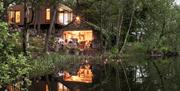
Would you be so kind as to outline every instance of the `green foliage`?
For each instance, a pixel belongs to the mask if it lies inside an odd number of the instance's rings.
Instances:
[[[111,53],[114,54],[118,54],[119,50],[117,47],[114,47],[111,49]]]
[[[120,0],[78,0],[79,2],[78,6],[76,0],[68,0],[63,2],[64,3],[70,6],[75,9],[75,13],[76,12],[82,16],[97,28],[98,26],[98,30],[100,30],[102,35],[103,35],[104,40],[107,42],[107,46],[111,45],[112,46],[116,45],[114,44],[116,43],[111,43],[111,40],[117,41],[117,38],[120,38],[120,43],[122,43],[118,46],[121,46],[124,41],[125,36],[129,26],[130,18],[133,9],[135,9],[135,15],[133,19],[133,22],[132,27],[130,33],[133,31],[138,32],[144,32],[145,34],[143,37],[143,43],[144,48],[148,49],[152,49],[155,47],[159,49],[161,49],[161,47],[165,47],[169,50],[176,50],[178,44],[177,43],[177,39],[179,39],[177,34],[179,29],[179,18],[179,13],[178,6],[174,5],[173,0]],[[123,14],[123,24],[121,25],[120,23],[122,16]],[[116,35],[120,32],[120,36]],[[172,45],[172,44],[176,44],[177,45]],[[78,7],[78,11],[76,8]]]
[[[176,39],[175,35],[177,31],[177,30],[174,29],[176,24],[178,24],[173,21],[177,21],[176,20],[174,16],[175,15],[176,15],[174,6],[172,0],[162,0],[158,1],[158,0],[153,1],[149,0],[145,0],[147,1],[141,1],[141,3],[139,3],[139,6],[138,11],[136,17],[137,20],[136,25],[137,26],[136,30],[138,31],[145,32],[144,41],[143,41],[145,45],[148,49],[152,49],[155,47],[159,49],[162,47],[166,47],[171,50],[173,49],[174,45],[171,45],[173,41],[173,44],[175,44],[175,42],[174,40]]]
[[[100,57],[96,56],[97,57],[87,57],[83,56],[69,55],[62,55],[58,53],[49,53],[51,54],[46,54],[42,56],[35,59],[34,59],[30,62],[32,69],[30,73],[34,73],[29,75],[32,77],[43,76],[49,74],[54,74],[56,71],[65,70],[69,71],[74,70],[74,66],[77,66],[86,61],[85,60],[85,59],[89,59],[87,60],[91,62],[95,63],[93,62],[99,63]]]
[[[3,9],[3,5],[1,1],[0,3],[0,13],[2,13]]]
[[[119,91],[121,84],[128,84],[124,79],[122,80],[118,77],[124,77],[125,72],[123,72],[122,67],[126,66],[125,71],[134,71],[134,68],[128,68],[128,66],[133,65],[143,66],[148,64],[148,72],[149,78],[145,80],[144,84],[140,84],[141,88],[137,91],[143,91],[147,88],[152,87],[154,91],[159,89],[161,87],[161,83],[159,75],[163,75],[166,84],[165,86],[169,91],[172,88],[177,89],[180,81],[178,78],[180,77],[179,73],[179,62],[177,64],[172,61],[166,60],[160,61],[156,60],[155,64],[157,64],[161,74],[157,73],[157,68],[154,67],[153,61],[149,60],[144,60],[145,54],[147,50],[155,48],[159,50],[164,51],[172,50],[177,51],[177,47],[180,51],[179,42],[180,44],[180,31],[179,33],[180,25],[180,6],[173,6],[173,0],[62,0],[66,4],[75,9],[76,13],[83,17],[85,17],[89,24],[101,32],[103,40],[107,41],[107,45],[115,46],[115,43],[110,43],[117,40],[117,38],[120,38],[120,43],[122,44],[128,29],[132,11],[135,9],[135,15],[133,18],[133,22],[132,26],[131,31],[140,32],[144,32],[145,34],[141,42],[126,43],[123,57],[125,56],[128,58],[122,59],[128,62],[129,65],[120,65],[119,61],[112,59],[117,56],[119,49],[116,47],[110,48],[111,54],[107,54],[110,59],[110,66],[106,67],[111,69],[105,70],[106,77],[105,78],[100,85],[102,91],[110,90],[115,91],[115,90]],[[28,80],[27,76],[30,72],[31,77],[43,76],[49,74],[53,74],[57,70],[65,70],[72,71],[74,65],[81,64],[87,58],[83,56],[61,55],[57,53],[52,53],[45,55],[39,57],[31,60],[30,64],[27,63],[28,59],[21,54],[17,46],[18,36],[21,36],[17,33],[11,34],[8,31],[7,24],[3,22],[0,22],[0,74],[0,86],[4,86],[11,83],[18,83],[24,84],[22,79]],[[31,38],[30,49],[32,49],[32,52],[38,52],[42,45],[42,40],[38,40]],[[93,60],[97,64],[105,60],[100,57],[90,57],[89,59]],[[38,4],[40,7],[42,3],[46,3],[42,0],[31,0],[32,4],[35,4],[37,9]],[[131,74],[128,80],[136,79]],[[0,13],[2,12],[3,8],[2,4],[0,4]],[[120,22],[123,15],[123,21],[122,28]],[[51,4],[53,4],[58,0],[52,0]],[[133,82],[130,84],[133,86],[138,84]],[[78,1],[79,1],[79,6],[76,5]],[[116,35],[120,32],[120,36]],[[151,88],[147,91],[153,90]],[[112,71],[116,71],[115,73]]]
[[[3,22],[0,22],[0,52],[1,50],[0,57],[0,86],[4,86],[11,83],[15,83],[22,80],[22,79],[28,75],[30,68],[30,67],[27,62],[27,58],[20,53],[19,53],[13,50],[16,49],[16,37],[18,34],[14,33],[16,34],[10,34],[8,31],[7,24]]]

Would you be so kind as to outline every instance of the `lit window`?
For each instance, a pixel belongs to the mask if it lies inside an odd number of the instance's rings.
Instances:
[[[59,14],[58,18],[60,23],[63,24],[64,24],[63,20],[64,22],[64,14],[63,13],[59,13]]]
[[[15,14],[16,15],[15,20],[16,23],[20,23],[20,11],[16,11]]]
[[[50,12],[51,12],[49,8],[47,9],[46,10],[46,20],[50,20]]]
[[[72,13],[68,13],[68,22],[71,22],[72,20]]]
[[[15,18],[14,14],[15,12],[14,11],[10,11],[8,14],[9,18],[8,17],[9,22],[14,22],[14,16]]]
[[[73,13],[71,13],[71,21],[73,21]]]
[[[74,38],[78,40],[78,42],[87,41],[92,41],[93,39],[93,31],[91,30],[83,30],[81,31],[66,31],[63,33],[64,37],[63,37],[66,41],[66,39],[69,40],[72,38]]]
[[[62,25],[67,25],[68,23],[72,21],[72,13],[66,12],[60,12],[58,16],[58,19],[59,23],[64,24]]]
[[[10,23],[15,22],[16,23],[20,23],[21,15],[20,11],[10,11],[9,14],[9,18],[8,19]]]
[[[64,25],[67,25],[68,23],[68,13],[64,13]]]

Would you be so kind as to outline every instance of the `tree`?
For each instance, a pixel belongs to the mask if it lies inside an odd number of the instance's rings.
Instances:
[[[141,4],[139,8],[138,14],[136,15],[137,21],[136,25],[137,25],[136,31],[140,31],[145,32],[144,43],[147,48],[147,50],[155,48],[157,49],[161,49],[162,47],[166,47],[171,49],[171,47],[167,45],[170,41],[169,39],[171,35],[174,35],[174,30],[172,25],[174,25],[175,18],[173,16],[174,8],[173,1],[171,0],[167,0],[153,1],[149,0],[143,1],[143,0],[139,3]],[[140,16],[137,16],[138,15]]]
[[[59,3],[59,1],[53,0],[51,1],[49,1],[51,7],[53,11],[53,17],[52,17],[50,26],[48,30],[47,31],[45,41],[44,52],[47,53],[48,52],[49,42],[50,36],[52,32],[51,33],[52,30],[55,26],[54,25],[56,18],[57,11],[56,6],[57,3]]]
[[[26,76],[27,78],[30,68],[27,61],[27,58],[22,55],[18,48],[16,44],[17,40],[17,36],[19,36],[19,34],[17,33],[11,34],[9,33],[7,23],[1,21],[0,19],[0,52],[1,50],[0,57],[0,88],[3,87],[4,87],[9,84],[14,84],[19,81],[22,81]]]
[[[71,7],[75,8],[75,10],[79,12],[80,16],[84,17],[86,21],[90,22],[93,25],[101,32],[101,34],[100,38],[102,43],[101,43],[105,48],[106,49],[110,48],[114,46],[120,50],[122,49],[120,48],[124,45],[125,39],[125,37],[127,41],[128,35],[130,33],[126,33],[130,30],[132,30],[130,27],[134,25],[130,23],[134,23],[132,20],[134,19],[131,14],[136,11],[134,10],[135,6],[134,4],[137,0],[136,1],[130,0],[110,0],[112,1],[106,0],[78,0],[79,4],[78,5],[78,10],[76,9],[77,5],[74,4],[78,2],[75,0],[70,1],[72,2],[65,2]],[[127,34],[127,38],[126,36]]]

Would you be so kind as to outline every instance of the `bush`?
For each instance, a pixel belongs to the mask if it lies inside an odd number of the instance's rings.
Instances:
[[[26,77],[28,76],[29,72],[30,68],[31,69],[27,61],[27,59],[26,57],[22,55],[20,51],[16,51],[15,49],[17,49],[16,41],[15,41],[18,35],[19,34],[13,33],[15,34],[10,34],[8,31],[7,24],[3,22],[0,22],[0,53],[0,83],[0,87],[2,86],[6,86],[7,84],[14,83],[21,81]]]
[[[98,63],[96,64],[100,63],[101,57],[97,56],[93,57],[89,56],[88,57],[86,56],[67,55],[62,55],[58,53],[49,53],[51,54],[46,54],[38,58],[34,59],[30,62],[32,69],[31,73],[34,73],[30,75],[32,76],[30,77],[35,77],[42,76],[50,74],[54,74],[57,71],[61,71],[59,70],[63,71],[65,70],[70,72],[75,69],[73,68],[76,67],[74,68],[78,67],[81,64],[85,62],[85,59],[89,59],[87,60],[91,63]]]

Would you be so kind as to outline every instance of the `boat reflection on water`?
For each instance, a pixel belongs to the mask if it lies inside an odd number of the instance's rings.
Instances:
[[[78,69],[77,75],[71,75],[69,72],[65,71],[64,72],[64,81],[77,82],[88,83],[92,83],[93,75],[92,70],[89,68],[92,67],[88,64],[82,66],[80,66],[79,71]]]

